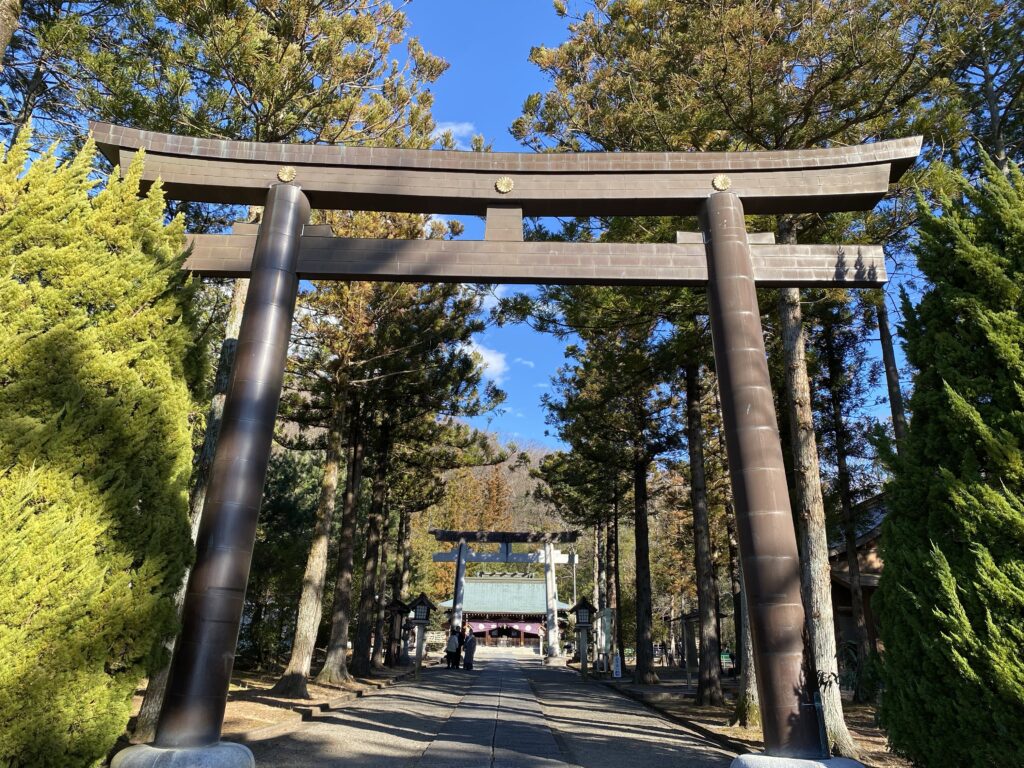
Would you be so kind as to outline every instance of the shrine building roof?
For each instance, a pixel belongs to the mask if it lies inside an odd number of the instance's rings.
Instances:
[[[545,587],[543,579],[523,574],[499,573],[466,578],[463,608],[464,613],[479,614],[546,614]],[[558,600],[557,606],[559,611],[566,611],[571,606]],[[451,609],[452,599],[441,601],[440,607]]]

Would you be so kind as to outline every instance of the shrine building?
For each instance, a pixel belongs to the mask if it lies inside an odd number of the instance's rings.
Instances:
[[[539,647],[545,626],[546,600],[544,579],[521,573],[485,573],[466,578],[463,608],[463,620],[485,646]],[[567,628],[569,604],[558,601],[559,626],[563,630]],[[441,608],[451,614],[453,600],[449,599],[440,603]]]

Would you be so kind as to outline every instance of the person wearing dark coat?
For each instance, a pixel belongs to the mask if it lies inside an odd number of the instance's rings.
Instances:
[[[464,645],[464,655],[463,668],[466,670],[472,670],[477,642],[476,638],[470,626],[466,635]]]
[[[462,653],[466,638],[466,626],[464,625],[460,627],[458,638],[458,649],[457,647],[454,667],[457,669],[462,666]]]

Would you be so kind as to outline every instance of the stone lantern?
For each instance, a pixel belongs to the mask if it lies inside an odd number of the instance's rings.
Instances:
[[[400,665],[401,655],[402,626],[405,619],[410,612],[410,606],[395,597],[388,605],[385,610],[390,623],[390,635],[387,654],[387,664],[392,667]]]
[[[589,633],[596,610],[592,603],[584,595],[570,610],[575,616],[575,625],[577,633],[582,677],[587,680],[587,668],[589,651],[588,646]]]
[[[421,593],[408,607],[412,614],[412,623],[417,629],[416,662],[416,679],[419,679],[425,642],[425,632],[431,613],[437,607],[426,597],[425,593]]]

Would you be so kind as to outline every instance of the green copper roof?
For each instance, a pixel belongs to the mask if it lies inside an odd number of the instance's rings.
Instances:
[[[465,587],[463,611],[469,613],[546,614],[545,588],[544,579],[505,575],[501,576],[467,577]],[[452,599],[440,603],[441,608],[452,608]],[[559,610],[568,610],[569,604],[559,601],[557,605]]]

